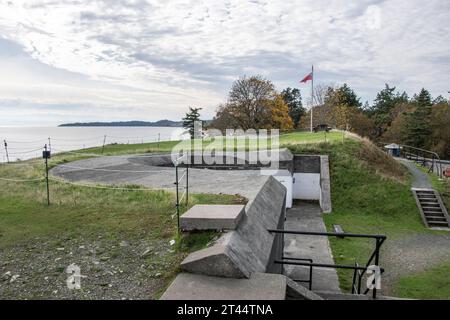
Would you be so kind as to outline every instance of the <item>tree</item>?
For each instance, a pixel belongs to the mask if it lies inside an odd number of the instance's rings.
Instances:
[[[399,92],[395,93],[396,87],[391,87],[387,84],[385,84],[385,88],[378,93],[374,102],[373,106],[367,112],[370,117],[374,120],[375,124],[376,136],[378,137],[382,135],[387,129],[390,126],[393,119],[394,118],[391,112],[395,107],[399,103],[403,103],[408,102],[408,96],[404,91],[401,95]]]
[[[182,120],[183,120],[183,127],[189,132],[191,139],[195,138],[200,136],[200,132],[196,132],[195,122],[200,121],[200,115],[199,111],[203,109],[201,108],[195,108],[189,107],[189,112],[187,112],[185,116]]]
[[[423,88],[419,94],[414,96],[413,103],[416,107],[412,113],[406,127],[406,143],[412,146],[422,148],[427,148],[430,144],[432,130],[430,118],[431,114],[432,99],[430,93]]]
[[[292,128],[292,121],[289,116],[289,109],[281,97],[276,91],[272,82],[260,76],[253,76],[248,78],[244,77],[237,80],[233,83],[228,99],[227,103],[219,106],[215,117],[212,126],[218,129],[235,128],[239,128],[245,130],[249,129],[272,128]],[[284,119],[285,123],[281,123],[279,119]]]
[[[292,119],[289,114],[289,106],[285,101],[282,95],[278,94],[272,102],[271,100],[271,128],[276,128],[282,130],[289,130],[293,128],[294,124]]]
[[[335,105],[345,105],[349,107],[353,107],[360,108],[362,104],[356,94],[348,85],[344,83],[341,87],[333,88],[334,87],[329,87],[325,97],[325,103],[331,103]]]
[[[415,106],[411,103],[400,103],[395,106],[391,113],[393,118],[390,126],[385,130],[381,138],[382,141],[390,142],[394,142],[400,144],[406,144],[407,128],[411,115],[415,109]]]
[[[288,87],[281,92],[282,97],[284,101],[287,105],[289,109],[289,115],[291,118],[294,126],[297,127],[299,126],[301,118],[304,116],[306,111],[302,104],[302,99],[301,95],[300,90],[296,88],[292,88]]]
[[[449,128],[450,120],[450,104],[447,102],[441,102],[432,106],[431,121],[432,132],[431,139],[431,150],[438,153],[443,159],[450,159],[450,126]]]

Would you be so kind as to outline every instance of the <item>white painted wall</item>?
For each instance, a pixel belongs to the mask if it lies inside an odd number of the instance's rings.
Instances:
[[[320,178],[320,173],[293,173],[294,180],[292,193],[293,199],[312,200],[320,200],[321,195]]]
[[[286,197],[286,208],[290,208],[292,207],[293,197],[292,193],[293,183],[293,178],[290,174],[289,176],[274,176],[275,179],[285,186],[287,190]]]
[[[293,178],[291,174],[288,170],[276,170],[264,168],[260,170],[261,175],[270,175],[272,176],[283,185],[287,189],[286,198],[286,208],[290,208],[292,207],[293,197],[293,192],[292,194],[293,186]]]

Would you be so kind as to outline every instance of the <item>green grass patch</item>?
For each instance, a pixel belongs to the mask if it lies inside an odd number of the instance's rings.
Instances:
[[[420,273],[407,276],[400,278],[395,287],[394,292],[397,295],[403,297],[417,299],[450,299],[450,280],[449,276],[450,264],[450,259],[443,264]]]

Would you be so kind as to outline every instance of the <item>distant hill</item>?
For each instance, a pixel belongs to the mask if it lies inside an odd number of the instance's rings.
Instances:
[[[108,122],[99,122],[77,123],[72,123],[62,124],[58,127],[182,127],[182,121],[160,120],[155,122],[139,121],[130,121]]]

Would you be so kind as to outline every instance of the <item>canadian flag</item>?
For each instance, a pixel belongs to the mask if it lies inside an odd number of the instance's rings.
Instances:
[[[310,73],[301,80],[300,83],[305,83],[310,80],[313,80],[313,74],[312,72]]]

